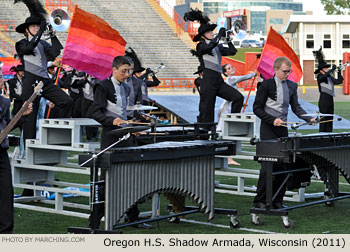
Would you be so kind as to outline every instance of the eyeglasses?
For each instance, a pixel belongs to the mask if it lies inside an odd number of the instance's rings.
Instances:
[[[293,72],[292,70],[286,70],[278,69],[280,70],[285,74],[289,74]]]

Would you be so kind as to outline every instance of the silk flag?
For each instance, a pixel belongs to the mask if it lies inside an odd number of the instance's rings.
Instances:
[[[10,71],[10,68],[17,65],[21,64],[20,60],[18,60],[12,57],[0,57],[0,60],[3,64],[2,70],[3,70],[4,79],[8,79],[12,78],[15,74],[15,72]]]
[[[113,59],[117,56],[124,55],[126,42],[119,33],[119,32],[112,28],[107,22],[100,18],[79,8],[75,5],[74,11],[70,26],[69,31],[62,58],[62,63],[70,66],[75,69],[85,72],[101,80],[109,77],[112,72],[112,65]]]
[[[282,36],[278,33],[271,27],[270,28],[266,42],[262,53],[260,59],[257,69],[262,75],[266,79],[272,78],[274,75],[274,71],[273,64],[274,60],[278,57],[284,56],[290,59],[292,63],[292,68],[291,68],[293,72],[289,75],[288,79],[295,82],[299,82],[303,75],[302,69],[298,58],[291,47],[287,43]]]

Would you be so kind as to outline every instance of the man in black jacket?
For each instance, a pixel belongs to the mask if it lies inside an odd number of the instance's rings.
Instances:
[[[285,57],[280,57],[275,59],[274,64],[274,68],[275,76],[270,79],[264,80],[258,89],[254,103],[253,108],[254,113],[261,119],[260,136],[260,140],[269,140],[288,136],[288,129],[286,125],[289,105],[291,105],[292,111],[300,118],[307,121],[315,121],[314,118],[302,116],[307,113],[303,110],[298,101],[297,90],[297,83],[288,80],[288,76],[292,72],[291,67],[291,61]],[[273,165],[273,171],[279,171],[284,169],[284,165],[276,163],[272,164],[269,162],[262,162],[257,189],[257,194],[254,199],[254,207],[259,208],[266,208],[266,173],[269,165]],[[283,198],[286,190],[286,186],[283,186],[273,203],[272,208],[283,208]],[[273,194],[278,190],[286,175],[276,175],[273,184]]]
[[[125,82],[130,75],[130,62],[125,56],[117,56],[113,62],[113,72],[111,77],[96,84],[94,90],[93,113],[93,118],[102,125],[101,145],[101,149],[105,149],[119,140],[119,136],[108,135],[107,133],[115,129],[123,127],[127,122],[127,112],[126,114],[127,98],[130,93],[130,87]],[[101,219],[104,214],[104,204],[99,204],[96,211],[93,213],[95,218],[90,218],[90,224],[92,228],[98,228]],[[134,222],[138,219],[139,211],[135,204],[131,209],[127,211],[127,215],[130,222]],[[119,143],[114,147],[123,147],[135,145],[135,139],[131,136],[128,140]],[[99,198],[104,200],[104,192],[105,194],[104,186],[99,186]],[[142,228],[150,228],[151,226],[144,224],[140,224],[135,227]],[[101,180],[104,180],[104,173],[101,173]]]

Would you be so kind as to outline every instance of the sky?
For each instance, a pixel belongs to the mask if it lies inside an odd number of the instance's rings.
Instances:
[[[303,4],[303,11],[312,10],[314,15],[325,15],[326,13],[323,9],[323,5],[322,5],[320,0],[294,0],[294,2],[302,2]]]

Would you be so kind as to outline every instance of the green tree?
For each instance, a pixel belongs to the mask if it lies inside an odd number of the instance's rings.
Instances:
[[[324,6],[324,10],[326,11],[328,15],[348,15],[350,12],[350,0],[321,0],[322,5]]]

